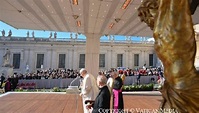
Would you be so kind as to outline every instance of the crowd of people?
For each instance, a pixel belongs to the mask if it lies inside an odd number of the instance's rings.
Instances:
[[[77,78],[75,77],[79,76],[79,72],[77,70],[69,69],[50,69],[52,68],[45,70],[38,70],[34,73],[30,73],[20,74],[15,73],[18,77],[20,79],[29,79],[27,80],[34,79],[58,79],[73,78]]]
[[[14,78],[14,76],[7,78],[4,77],[4,74],[2,74],[1,77],[1,81],[0,88],[4,88],[5,93],[6,92],[10,91],[14,91],[17,87],[18,81],[18,77],[15,76]]]
[[[2,84],[8,81],[11,83],[11,89],[9,90],[13,90],[17,87],[18,81],[19,80],[24,80],[41,79],[60,79],[75,78],[78,76],[80,76],[80,72],[78,70],[70,69],[49,69],[45,70],[38,70],[34,73],[28,73],[22,74],[14,73],[14,75],[10,76],[9,79],[5,78],[3,74],[1,80],[1,86],[2,88]],[[137,69],[121,68],[112,68],[112,69],[100,71],[99,74],[101,74],[105,75],[107,79],[110,78],[110,71],[112,70],[117,71],[120,76],[123,76],[121,77],[124,82],[124,78],[128,76],[136,76],[137,80],[137,84],[141,84],[140,83],[141,76],[158,76],[158,79],[156,80],[150,80],[153,81],[157,82],[161,84],[162,84],[164,80],[163,71],[161,68],[141,68]]]
[[[14,75],[18,77],[20,79],[60,79],[71,78],[75,78],[80,75],[79,71],[76,69],[77,70],[71,69],[53,69],[49,68],[51,69],[42,70],[38,70],[34,73],[27,73],[23,74],[19,73],[14,73]],[[158,67],[154,67],[156,68],[140,68],[136,69],[122,68],[114,68],[107,70],[101,70],[100,72],[109,77],[109,71],[112,70],[119,71],[119,74],[124,74],[126,76],[158,76],[163,73],[162,69]]]
[[[97,113],[102,112],[111,113],[109,112],[116,113],[123,113],[124,107],[123,96],[122,92],[123,82],[121,75],[120,77],[118,71],[112,70],[109,71],[109,75],[111,79],[112,77],[112,83],[109,83],[108,84],[106,75],[105,75],[101,72],[99,72],[97,79],[96,81],[93,75],[88,73],[86,69],[81,69],[80,72],[80,76],[84,78],[83,79],[81,86],[80,84],[81,90],[80,96],[82,97],[83,107],[84,113]],[[112,103],[112,109],[110,109],[111,102],[111,98],[112,98],[113,105]]]

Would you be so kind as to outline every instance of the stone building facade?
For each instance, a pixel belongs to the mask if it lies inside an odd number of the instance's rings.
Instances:
[[[62,39],[38,38],[16,37],[9,37],[11,38],[4,37],[0,37],[0,64],[4,63],[3,62],[3,56],[8,48],[11,52],[11,56],[10,63],[13,67],[15,72],[20,73],[31,72],[35,72],[36,70],[54,68],[52,69],[62,68],[71,69],[75,69],[79,70],[85,66],[85,40],[75,39]],[[157,57],[154,50],[153,46],[153,42],[141,41],[135,42],[131,41],[127,41],[101,41],[100,45],[99,66],[99,70],[108,70],[106,69],[121,67],[133,69],[142,67],[145,63],[147,67],[152,66],[160,66],[160,62]]]

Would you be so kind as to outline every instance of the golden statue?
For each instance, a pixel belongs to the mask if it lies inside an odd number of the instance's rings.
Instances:
[[[190,4],[188,0],[144,0],[138,9],[138,16],[140,16],[141,20],[145,22],[153,30],[153,34],[155,41],[154,45],[156,53],[162,62],[164,67],[165,82],[161,90],[162,95],[163,97],[163,101],[160,106],[160,112],[164,112],[165,109],[169,110],[173,110],[173,112],[184,113],[195,113],[199,112],[199,74],[196,70],[194,64],[195,57],[196,51],[196,44],[191,14],[190,9]]]

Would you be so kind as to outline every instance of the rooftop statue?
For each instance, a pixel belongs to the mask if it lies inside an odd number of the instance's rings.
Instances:
[[[57,36],[57,33],[55,31],[54,33],[54,37],[56,40]]]
[[[50,34],[49,38],[52,38],[52,32],[50,32]]]
[[[73,37],[71,32],[70,35],[71,40]]]
[[[78,38],[78,34],[76,32],[75,37],[76,40]]]
[[[10,67],[11,66],[10,63],[10,59],[11,53],[9,49],[6,49],[6,52],[4,56],[3,57],[3,63],[2,67]]]
[[[32,38],[36,37],[35,36],[34,31],[32,31]]]
[[[27,31],[27,37],[29,37],[29,31]]]
[[[8,35],[8,37],[11,37],[12,36],[12,32],[13,31],[9,30]]]
[[[4,38],[5,34],[5,30],[2,30],[2,35]]]
[[[164,70],[165,82],[161,90],[163,98],[163,102],[160,106],[160,112],[164,109],[176,110],[173,112],[184,113],[197,113],[199,110],[199,74],[196,70],[194,64],[195,57],[196,51],[196,44],[191,14],[190,8],[190,4],[188,0],[144,0],[138,9],[138,15],[140,16],[141,20],[145,22],[153,31],[153,36],[155,40],[155,45],[154,43],[155,50],[159,58],[163,62]]]

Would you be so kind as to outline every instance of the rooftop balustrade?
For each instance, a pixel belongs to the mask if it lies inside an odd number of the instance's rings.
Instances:
[[[33,41],[38,42],[38,41],[43,42],[80,42],[85,43],[86,41],[86,39],[82,39],[78,38],[77,39],[65,38],[52,38],[36,37],[14,37],[16,36],[8,37],[0,36],[0,41],[26,41],[35,42]],[[153,44],[154,42],[155,41],[150,41],[146,40],[149,38],[147,38],[143,40],[110,40],[100,39],[100,42],[103,43],[148,43]]]

